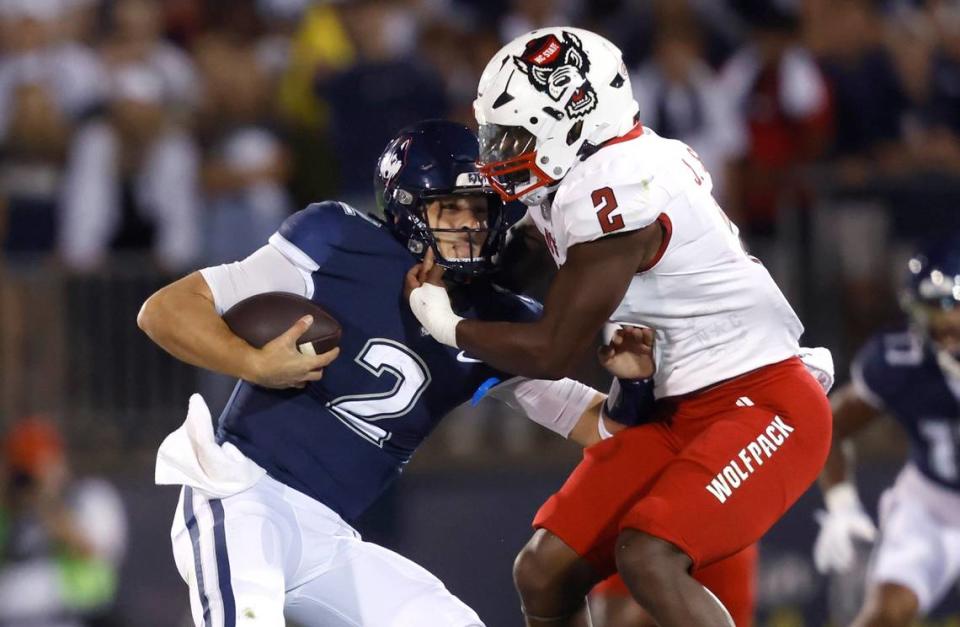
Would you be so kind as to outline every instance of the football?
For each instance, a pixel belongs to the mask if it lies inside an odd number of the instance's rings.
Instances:
[[[256,348],[260,348],[289,329],[297,320],[306,315],[313,315],[313,324],[301,337],[298,343],[299,351],[306,354],[321,354],[338,346],[341,338],[342,326],[322,308],[308,299],[294,294],[282,292],[270,292],[253,296],[243,300],[236,304],[223,314],[223,319],[234,333]]]

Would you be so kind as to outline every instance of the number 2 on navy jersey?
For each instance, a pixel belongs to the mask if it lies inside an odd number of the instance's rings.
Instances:
[[[401,417],[410,412],[431,380],[430,372],[421,358],[401,343],[383,338],[372,338],[368,342],[354,360],[363,368],[378,378],[388,373],[397,379],[389,392],[369,394],[345,395],[330,401],[327,406],[341,421],[359,435],[380,446],[392,436],[390,432],[372,423],[377,421]]]

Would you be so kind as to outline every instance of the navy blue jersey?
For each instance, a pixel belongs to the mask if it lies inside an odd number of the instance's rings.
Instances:
[[[365,510],[400,472],[417,448],[444,415],[473,395],[477,388],[493,377],[507,377],[459,350],[437,343],[420,325],[402,294],[405,275],[415,260],[379,221],[361,214],[343,203],[327,202],[312,205],[288,218],[270,241],[300,264],[312,266],[313,299],[343,325],[340,357],[326,369],[323,378],[304,389],[271,390],[240,381],[220,418],[218,438],[231,442],[276,479],[320,501],[350,520]],[[451,299],[460,316],[497,320],[531,321],[540,316],[540,303],[502,290],[483,279],[452,289]]]
[[[910,459],[926,477],[945,487],[960,490],[960,403],[948,384],[932,350],[915,334],[905,332],[875,335],[861,350],[853,363],[854,379],[865,399],[889,412],[903,427],[910,436]]]

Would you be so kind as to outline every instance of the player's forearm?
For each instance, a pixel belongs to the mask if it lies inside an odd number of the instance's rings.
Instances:
[[[436,284],[426,283],[418,276],[423,269],[416,265],[407,278],[411,308],[418,319],[432,336],[442,343],[460,348],[502,371],[534,379],[559,379],[569,374],[580,358],[590,350],[603,326],[622,300],[637,270],[659,243],[659,224],[630,233],[576,245],[568,251],[567,261],[559,270],[546,297],[542,319],[533,323],[487,322],[460,318],[453,312],[447,292]]]
[[[831,403],[834,417],[832,443],[824,468],[819,478],[819,484],[824,494],[835,486],[851,481],[853,464],[853,447],[851,438],[879,415],[881,411],[862,400],[853,385],[847,384],[831,395]]]
[[[457,345],[469,354],[502,371],[533,379],[559,379],[569,375],[579,359],[589,348],[593,337],[588,338],[588,343],[578,343],[570,338],[559,338],[545,322],[527,323],[486,322],[465,318],[456,327]]]
[[[211,296],[203,293],[205,284],[199,285],[203,280],[199,273],[195,273],[158,291],[145,302],[138,316],[138,325],[153,341],[176,358],[192,365],[246,380],[256,380],[256,359],[258,351],[234,334],[218,314]]]
[[[852,467],[852,456],[848,442],[839,441],[835,441],[829,453],[824,467],[818,481],[822,492],[826,493],[835,486],[848,482],[850,479]]]
[[[568,439],[586,448],[587,447],[597,443],[601,440],[598,424],[600,418],[602,405],[605,400],[605,395],[597,394],[592,402],[582,414],[568,436]]]
[[[614,434],[628,427],[605,417],[601,418],[602,414],[601,410],[607,398],[605,394],[597,394],[594,401],[583,413],[570,433],[568,439],[586,448],[602,441],[603,437],[600,431],[600,420],[603,420],[604,427],[609,434]]]

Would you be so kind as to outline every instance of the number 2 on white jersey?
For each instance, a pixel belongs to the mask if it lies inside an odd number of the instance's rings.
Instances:
[[[368,341],[355,360],[363,368],[378,378],[387,373],[397,378],[393,387],[389,392],[369,394],[345,395],[331,401],[326,405],[344,424],[359,435],[382,447],[384,442],[390,438],[390,432],[372,423],[377,421],[401,417],[410,412],[431,380],[430,372],[421,358],[401,343],[383,338],[373,338]]]
[[[613,213],[619,206],[613,191],[610,187],[605,187],[592,191],[591,198],[594,206],[597,210],[597,217],[604,235],[624,228],[625,224],[622,215]]]

